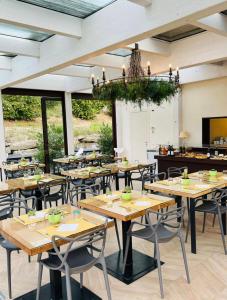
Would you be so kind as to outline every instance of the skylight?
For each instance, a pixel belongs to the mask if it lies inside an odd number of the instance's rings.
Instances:
[[[81,18],[85,18],[106,6],[117,0],[63,0],[65,1],[59,0],[16,0],[22,2],[23,2],[41,7],[51,10]]]
[[[51,35],[49,34],[44,32],[31,30],[26,28],[13,25],[5,23],[1,23],[0,21],[0,35],[4,35],[14,37],[26,39],[36,41],[41,42],[47,39],[53,35]]]
[[[107,53],[108,54],[117,56],[126,57],[130,55],[131,55],[131,50],[122,48],[118,49],[117,49]]]

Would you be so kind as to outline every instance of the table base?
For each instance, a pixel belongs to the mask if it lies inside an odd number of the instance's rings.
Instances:
[[[112,276],[125,283],[126,284],[130,284],[157,268],[156,260],[154,258],[135,250],[132,250],[133,265],[132,272],[129,274],[122,275],[123,261],[123,253],[122,251],[118,251],[109,256],[105,257],[106,264],[107,268],[107,272]],[[97,265],[98,268],[101,269],[101,265]],[[160,263],[163,264],[163,262]]]
[[[101,298],[86,288],[80,289],[80,284],[75,280],[71,278],[72,299],[85,300],[101,300]],[[50,284],[47,284],[41,287],[40,297],[40,300],[50,300]],[[36,289],[24,295],[18,297],[13,300],[35,300],[36,298]],[[66,291],[65,277],[62,277],[63,296],[62,300],[67,300]]]

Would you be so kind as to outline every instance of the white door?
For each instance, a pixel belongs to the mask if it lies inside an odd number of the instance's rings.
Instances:
[[[141,162],[147,162],[147,150],[149,147],[149,142],[150,138],[149,137],[150,133],[149,131],[150,125],[150,121],[149,119],[150,115],[148,111],[146,112],[138,111],[140,112],[131,112],[130,115],[130,121],[131,125],[130,128],[131,154],[131,158],[130,156],[131,161],[133,161],[137,160]]]

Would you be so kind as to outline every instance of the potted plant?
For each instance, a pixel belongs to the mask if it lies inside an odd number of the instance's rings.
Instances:
[[[122,162],[123,166],[128,166],[128,161],[126,157],[123,157]]]
[[[182,175],[182,183],[185,187],[186,186],[190,184],[190,180],[188,176],[188,169],[184,169],[184,171]]]
[[[217,170],[213,169],[212,168],[209,172],[209,175],[212,177],[216,177],[217,175]]]
[[[26,166],[28,164],[28,160],[23,157],[22,157],[19,163],[19,165],[24,166]]]
[[[41,179],[41,176],[43,172],[42,171],[40,168],[36,168],[34,172],[34,179],[38,181]]]
[[[132,199],[132,191],[130,187],[128,186],[127,185],[123,191],[121,196],[122,200],[128,201]]]
[[[51,208],[48,212],[48,219],[49,223],[55,225],[53,224],[57,224],[61,222],[61,220],[63,213],[61,209],[55,208]]]

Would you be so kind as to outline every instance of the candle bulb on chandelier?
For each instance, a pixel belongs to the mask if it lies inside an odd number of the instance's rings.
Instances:
[[[151,75],[150,62],[149,60],[147,63],[147,75],[150,76]]]
[[[125,65],[123,65],[122,68],[122,76],[125,77],[126,76]]]
[[[92,84],[94,87],[95,83],[95,78],[94,74],[91,75]]]
[[[105,69],[104,67],[102,70],[103,75],[102,76],[102,77],[104,84],[106,80]]]

